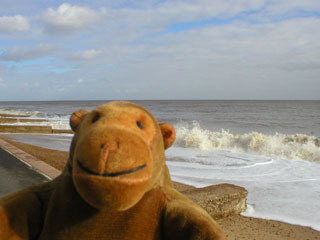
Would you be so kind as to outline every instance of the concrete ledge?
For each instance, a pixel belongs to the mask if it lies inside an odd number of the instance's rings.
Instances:
[[[11,154],[17,158],[21,161],[33,168],[36,171],[42,174],[50,179],[53,179],[57,177],[61,172],[55,168],[38,159],[27,153],[17,148],[5,141],[1,139],[0,140],[0,147]]]
[[[19,121],[17,119],[13,118],[0,118],[0,123],[16,123]]]
[[[173,180],[173,184],[174,188],[180,192],[183,192],[189,190],[196,189],[196,188],[190,185],[185,184],[177,182],[174,182]]]
[[[29,117],[31,116],[24,115],[4,114],[0,114],[0,124],[4,125],[0,125],[0,133],[29,133],[50,134],[72,134],[73,132],[72,130],[68,129],[54,129],[53,130],[51,126],[21,125],[7,125],[5,124],[26,123],[46,123],[50,121],[47,119],[38,119],[20,118],[23,117]]]
[[[49,122],[49,120],[45,119],[26,119],[10,118],[0,118],[0,123],[17,123],[21,122],[22,123],[36,123]]]
[[[48,134],[52,133],[52,127],[50,126],[23,126],[5,125],[0,125],[0,132],[5,133],[43,133],[43,134],[47,133]]]
[[[31,123],[35,123],[36,122],[38,123],[41,122],[39,123],[44,122],[49,122],[49,120],[45,119],[17,119],[18,122],[29,123],[27,122]]]
[[[238,214],[246,210],[246,201],[248,192],[245,188],[230,184],[219,184],[201,188],[195,188],[187,190],[180,192],[182,193],[202,207],[215,219],[223,218],[231,215]]]
[[[52,129],[52,133],[55,134],[73,134],[74,132],[72,130],[64,129]]]
[[[72,130],[64,129],[52,129],[52,127],[50,126],[24,126],[18,125],[20,126],[14,125],[0,125],[0,133],[30,133],[49,134],[73,134],[73,132]]]
[[[0,114],[0,117],[30,117],[30,115],[24,115],[10,114]]]

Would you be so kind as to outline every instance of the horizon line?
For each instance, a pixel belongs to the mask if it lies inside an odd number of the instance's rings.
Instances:
[[[73,102],[88,101],[86,102],[92,101],[90,102],[97,101],[320,101],[320,99],[77,99],[69,100],[71,99],[67,100],[0,100],[0,102]]]

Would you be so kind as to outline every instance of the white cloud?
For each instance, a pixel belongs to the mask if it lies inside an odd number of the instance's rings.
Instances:
[[[264,5],[265,0],[235,0],[231,1],[219,0],[211,1],[213,0],[195,0],[191,1],[167,1],[155,9],[160,15],[164,14],[168,17],[177,21],[188,21],[199,20],[212,17],[222,17],[222,18],[234,16],[242,12],[247,11],[254,10],[258,9]]]
[[[67,58],[74,60],[80,60],[87,61],[92,60],[96,58],[100,55],[101,55],[102,51],[94,49],[87,49],[89,50],[80,51],[76,52],[69,57]]]
[[[139,40],[145,40],[145,36],[150,36],[154,33],[159,32],[166,32],[172,30],[169,28],[180,24],[183,28],[185,23],[190,23],[191,29],[193,23],[199,23],[214,19],[223,19],[235,17],[242,13],[253,11],[257,11],[262,8],[267,0],[232,0],[228,1],[222,0],[179,0],[175,1],[164,1],[160,3],[143,7],[126,7],[122,8],[108,9],[108,14],[103,17],[103,28],[101,32],[108,37],[108,41],[112,41],[117,44],[121,42],[127,42]]]
[[[305,67],[309,61],[313,69],[319,61],[319,51],[314,51],[320,48],[320,34],[317,30],[320,23],[320,19],[312,18],[302,18],[298,19],[292,19],[278,23],[256,24],[251,24],[240,21],[225,25],[210,25],[200,28],[178,33],[162,35],[156,39],[150,38],[151,44],[141,45],[137,47],[135,52],[131,46],[131,51],[127,50],[123,51],[117,50],[111,54],[127,54],[126,58],[136,59],[135,61],[155,59],[165,62],[169,61],[181,66],[185,66],[188,61],[195,66],[199,63],[207,65],[212,63],[217,64],[221,63],[222,65],[229,66],[233,63],[241,64],[249,66],[261,64],[267,64],[270,66],[281,67],[280,63],[287,64],[295,63]],[[137,57],[131,56],[133,53]]]
[[[4,80],[0,77],[0,87],[4,87],[5,85],[5,84]]]
[[[101,18],[104,13],[104,9],[97,11],[91,9],[87,7],[77,6],[65,3],[61,5],[56,10],[49,8],[43,16],[43,18],[45,25],[46,31],[50,33],[68,33],[81,30],[86,30],[96,24]]]
[[[17,16],[6,16],[0,17],[0,33],[11,33],[15,32],[28,31],[30,28],[29,21],[24,17],[20,15],[15,15]]]
[[[66,88],[65,94],[74,91],[74,98],[78,96],[77,91],[88,91],[83,86],[94,81],[91,98],[103,98],[106,94],[120,98],[127,95],[113,95],[112,89],[138,89],[140,93],[133,93],[128,97],[191,98],[294,98],[296,93],[300,91],[305,98],[318,98],[320,67],[319,51],[320,47],[320,19],[316,11],[320,10],[319,0],[207,0],[166,0],[152,4],[146,0],[146,4],[140,5],[130,0],[130,5],[120,4],[114,8],[110,7],[105,15],[99,7],[107,3],[94,4],[85,0],[86,8],[69,4],[65,4],[53,9],[49,9],[40,17],[33,18],[33,28],[45,27],[46,31],[52,33],[64,33],[94,29],[90,34],[62,35],[58,45],[66,51],[58,51],[49,45],[30,47],[30,42],[21,43],[21,47],[2,46],[4,51],[0,56],[0,61],[20,61],[53,55],[61,58],[58,63],[65,68],[73,71],[60,71],[59,76],[49,73],[44,62],[42,72],[32,65],[9,67],[16,64],[4,62],[5,70],[0,68],[0,75],[12,78],[22,79],[19,74],[23,72],[30,79],[64,79],[64,83],[56,87],[51,96],[59,92],[59,88]],[[32,34],[32,40],[52,43],[57,39],[47,35],[42,34]],[[8,35],[9,42],[15,36]]]
[[[173,89],[177,89],[177,95],[189,97],[220,98],[245,98],[249,96],[253,98],[294,98],[294,94],[300,90],[306,98],[318,98],[315,94],[311,95],[309,87],[320,90],[320,85],[313,84],[319,79],[320,69],[319,51],[320,47],[320,32],[316,30],[320,24],[320,19],[314,18],[299,18],[286,20],[281,22],[252,24],[241,21],[235,21],[229,24],[219,25],[209,25],[183,32],[162,34],[155,37],[144,38],[139,44],[108,47],[108,61],[114,64],[113,71],[108,71],[108,78],[117,83],[135,81],[137,89],[144,84],[160,84],[164,86],[171,85]]]
[[[156,6],[142,9],[140,8],[125,8],[113,10],[109,10],[108,20],[117,27],[120,22],[122,27],[146,26],[150,29],[157,31],[168,25],[187,22],[200,21],[213,18],[226,18],[233,17],[240,13],[245,12],[258,10],[264,6],[266,0],[235,0],[231,1],[219,0],[211,1],[213,0],[201,0],[183,1],[166,1]]]
[[[270,16],[281,15],[286,14],[290,16],[290,15],[299,14],[307,12],[316,12],[320,10],[320,5],[318,0],[303,0],[305,1],[297,0],[289,0],[291,1],[283,0],[271,0],[266,5],[262,12],[262,13]]]
[[[15,47],[6,51],[3,52],[0,56],[0,61],[13,61],[17,62],[27,60],[40,58],[48,56],[54,53],[57,49],[55,46],[48,44],[41,44],[35,47]]]

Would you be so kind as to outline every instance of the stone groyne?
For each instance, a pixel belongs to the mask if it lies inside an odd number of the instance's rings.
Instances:
[[[30,117],[31,116],[23,115],[16,115],[4,114],[0,114],[0,133],[30,133],[37,134],[35,133],[44,134],[73,134],[72,130],[68,129],[53,129],[49,124],[50,121],[46,119],[31,119],[26,117]],[[39,125],[36,124],[38,123]]]

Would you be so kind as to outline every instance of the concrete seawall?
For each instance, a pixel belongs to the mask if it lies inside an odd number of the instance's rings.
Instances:
[[[0,125],[0,133],[36,133],[47,134],[51,134],[53,131],[51,126],[23,126],[5,125]]]
[[[72,130],[68,129],[54,129],[50,126],[48,124],[50,121],[46,119],[34,119],[24,118],[30,116],[24,115],[0,114],[0,115],[0,133],[33,133],[46,134],[73,134]],[[18,125],[19,123],[23,123],[23,125]],[[34,125],[38,123],[39,125],[38,125]],[[42,123],[44,125],[40,125]]]
[[[248,193],[245,188],[230,184],[219,184],[201,188],[197,188],[181,191],[182,193],[202,207],[215,219],[223,218],[246,211],[246,201]]]
[[[0,123],[34,123],[49,122],[49,120],[43,119],[27,119],[11,118],[0,118]]]
[[[49,134],[71,134],[73,133],[72,130],[62,129],[52,129],[52,127],[50,126],[27,126],[19,125],[21,126],[13,125],[0,125],[0,133],[30,133]]]
[[[26,117],[30,117],[30,115],[24,115],[10,114],[5,114],[1,113],[0,116],[1,117],[19,117],[17,118]]]

